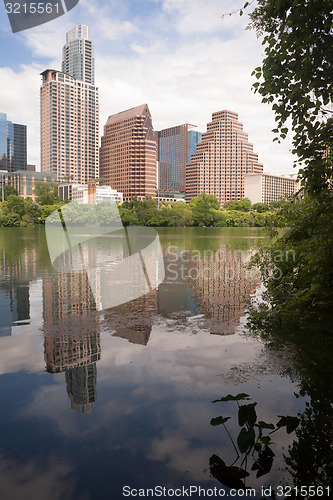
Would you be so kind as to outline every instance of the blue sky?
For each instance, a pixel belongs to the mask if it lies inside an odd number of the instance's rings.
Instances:
[[[28,161],[39,166],[39,102],[40,72],[47,68],[61,69],[61,58],[66,32],[77,24],[87,24],[90,28],[90,35],[95,49],[96,83],[100,89],[100,122],[101,134],[108,115],[148,102],[156,130],[186,122],[197,125],[199,130],[204,132],[213,112],[228,108],[237,112],[266,172],[293,173],[293,159],[289,151],[291,147],[289,138],[281,144],[273,143],[274,116],[269,106],[261,103],[260,97],[251,91],[251,85],[254,81],[251,72],[261,61],[263,53],[261,42],[253,31],[245,30],[248,20],[246,15],[221,16],[244,4],[235,0],[115,0],[105,2],[98,0],[80,0],[79,4],[69,12],[57,19],[38,27],[13,34],[3,4],[0,5],[0,111],[6,113],[11,121],[28,124]]]

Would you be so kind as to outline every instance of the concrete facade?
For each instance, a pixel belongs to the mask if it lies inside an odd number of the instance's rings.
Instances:
[[[273,201],[277,201],[281,197],[287,197],[293,195],[299,190],[300,186],[297,180],[297,174],[286,176],[288,175],[281,176],[281,175],[266,173],[259,174],[246,174],[244,180],[244,196],[250,200],[252,204],[261,202],[268,204]]]
[[[223,204],[228,201],[244,199],[244,175],[250,173],[262,173],[263,165],[258,162],[258,155],[253,152],[253,146],[248,140],[248,135],[243,130],[243,124],[238,121],[238,114],[228,110],[213,113],[211,122],[207,124],[207,132],[202,134],[202,141],[197,144],[196,152],[192,154],[191,161],[186,167],[186,201],[190,202],[192,198],[199,196],[203,192],[214,195]]]
[[[101,139],[100,158],[100,176],[105,183],[123,194],[125,201],[131,200],[133,196],[142,199],[146,197],[156,197],[157,189],[157,152],[155,136],[150,112],[147,103],[110,116],[104,127],[104,134]]]
[[[77,183],[85,184],[91,179],[98,178],[99,160],[99,95],[98,88],[92,84],[94,80],[94,61],[91,41],[87,39],[88,33],[79,34],[79,26],[67,33],[67,43],[64,49],[64,60],[62,66],[69,73],[48,69],[41,73],[42,83],[40,94],[41,112],[41,171],[56,174],[58,181],[62,181],[66,177]],[[81,48],[82,43],[86,44],[89,42],[90,50]]]
[[[104,201],[120,203],[124,202],[123,201],[123,194],[118,192],[114,189],[109,186],[96,186],[96,183],[92,182],[93,184],[84,185],[72,183],[73,184],[62,184],[58,186],[59,196],[64,200],[75,201],[80,204],[96,204],[100,203]]]

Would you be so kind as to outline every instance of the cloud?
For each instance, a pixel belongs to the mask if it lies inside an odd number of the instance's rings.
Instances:
[[[100,24],[100,28],[102,32],[106,39],[116,40],[125,35],[129,35],[138,31],[138,29],[135,25],[128,21],[126,21],[119,23],[113,21],[109,19],[102,19]]]
[[[226,34],[232,29],[239,31],[245,22],[240,20],[238,16],[234,16],[226,17],[222,23],[222,15],[232,11],[234,6],[232,2],[228,1],[222,3],[218,0],[209,0],[204,3],[200,0],[163,0],[162,7],[165,13],[171,16],[177,30],[182,36],[190,34],[211,34],[217,32]]]

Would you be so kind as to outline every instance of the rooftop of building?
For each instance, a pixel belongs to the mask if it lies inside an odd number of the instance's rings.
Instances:
[[[294,180],[296,179],[298,175],[297,173],[287,174],[281,174],[269,172],[262,172],[260,173],[249,173],[244,175],[249,176],[267,176],[283,178]]]
[[[150,115],[150,113],[149,108],[147,104],[143,104],[136,107],[131,108],[127,110],[109,116],[106,125],[109,125],[116,122],[121,121],[138,116],[146,116]]]

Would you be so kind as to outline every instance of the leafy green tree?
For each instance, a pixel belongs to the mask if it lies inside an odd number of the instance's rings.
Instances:
[[[228,210],[236,210],[246,212],[248,212],[252,207],[251,201],[247,198],[245,198],[241,200],[235,200],[230,202],[226,202],[223,207],[227,209]]]
[[[10,195],[14,195],[18,196],[18,194],[17,190],[13,187],[9,185],[5,185],[7,186],[4,186],[4,200],[6,201]]]
[[[333,71],[332,67],[333,55],[333,42],[332,37],[333,13],[331,0],[304,1],[300,0],[257,0],[257,6],[250,15],[251,25],[263,39],[265,54],[262,65],[256,68],[253,73],[258,80],[253,86],[263,97],[262,102],[272,104],[277,125],[273,131],[277,134],[276,141],[287,136],[290,118],[293,135],[294,153],[305,166],[301,172],[308,190],[314,193],[329,189],[333,174],[332,165],[333,137],[332,101],[333,95]]]
[[[187,226],[193,226],[193,217],[191,209],[189,205],[183,202],[177,202],[172,205],[171,209],[166,209],[166,214],[168,221],[167,225],[174,227]]]
[[[196,226],[209,226],[213,225],[214,219],[214,214],[213,209],[217,210],[220,208],[220,204],[216,197],[212,195],[208,195],[205,193],[201,193],[198,198],[193,198],[190,205],[192,212],[194,224]]]
[[[62,203],[62,199],[58,196],[58,186],[54,183],[50,184],[44,183],[38,183],[35,188],[34,193],[36,198],[36,202],[40,205],[50,205]]]
[[[9,195],[6,202],[3,203],[2,208],[3,211],[5,215],[14,214],[18,216],[20,219],[25,213],[25,204],[24,199],[16,195]]]
[[[267,203],[263,203],[260,202],[253,204],[252,209],[259,213],[261,213],[265,212],[269,210],[269,205]]]
[[[225,211],[212,209],[213,215],[213,225],[216,227],[226,227],[227,225],[227,216]]]
[[[290,230],[279,238],[272,239],[268,246],[261,248],[255,257],[267,289],[267,297],[271,304],[269,315],[283,317],[304,319],[309,315],[332,311],[333,267],[332,239],[333,229],[332,213],[333,209],[333,117],[332,112],[333,84],[333,42],[333,13],[331,0],[302,1],[298,0],[257,0],[257,6],[250,15],[251,25],[263,39],[265,54],[262,64],[253,71],[258,81],[252,87],[262,95],[262,102],[271,104],[275,114],[276,126],[274,130],[278,141],[285,138],[290,127],[293,133],[293,153],[302,167],[300,172],[304,191],[307,195],[304,200],[295,199],[282,204],[275,223],[289,226]],[[278,261],[273,257],[277,254],[282,256]],[[290,261],[290,251],[294,257]]]
[[[283,316],[302,319],[312,316],[319,318],[331,313],[333,309],[333,239],[332,226],[333,198],[327,198],[324,207],[321,200],[308,196],[303,199],[294,199],[283,205],[275,219],[275,227],[289,226],[289,230],[285,232],[283,236],[276,238],[267,244],[261,246],[253,259],[253,265],[259,267],[263,281],[266,286],[266,297],[271,305],[263,310],[264,316]],[[273,235],[278,236],[276,228]]]
[[[270,209],[278,209],[282,207],[284,203],[288,202],[287,201],[286,199],[280,198],[281,199],[270,202],[269,207],[270,205]]]

